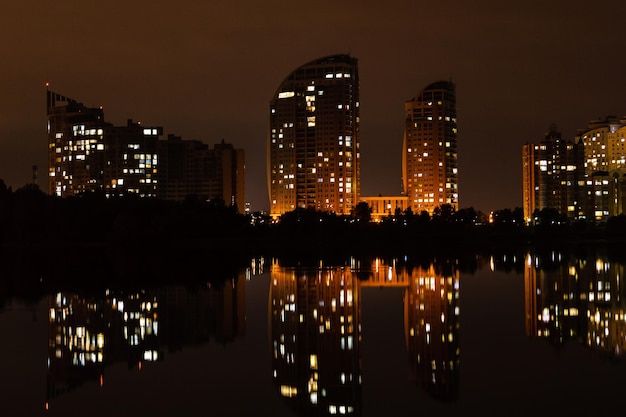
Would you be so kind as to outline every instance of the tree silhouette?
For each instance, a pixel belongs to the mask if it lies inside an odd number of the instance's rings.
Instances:
[[[367,223],[371,221],[371,209],[366,201],[361,201],[354,207],[352,215],[358,220]]]

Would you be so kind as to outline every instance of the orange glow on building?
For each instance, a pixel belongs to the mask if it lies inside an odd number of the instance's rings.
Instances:
[[[270,207],[270,215],[275,218],[297,208],[308,208],[340,214],[349,214],[358,201],[360,186],[359,113],[359,82],[357,60],[347,55],[335,55],[313,61],[296,69],[279,86],[270,104],[270,123],[267,141],[267,178]]]
[[[428,86],[412,99],[405,103],[406,114],[402,156],[402,168],[404,192],[408,197],[409,205],[414,213],[425,211],[432,215],[435,208],[447,204],[458,210],[459,206],[458,193],[457,132],[455,86],[452,82],[440,81]]]

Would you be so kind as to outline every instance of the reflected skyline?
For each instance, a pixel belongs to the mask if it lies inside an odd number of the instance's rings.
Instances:
[[[381,259],[361,263],[353,259],[349,266],[291,267],[282,267],[278,261],[271,265],[270,309],[273,381],[279,393],[299,415],[361,415],[361,348],[362,337],[360,300],[362,288],[403,288],[404,331],[410,378],[432,397],[445,401],[453,400],[458,396],[460,355],[459,335],[460,321],[460,285],[459,272],[454,262],[433,263],[427,268],[408,268],[393,261],[389,264]]]
[[[390,319],[403,322],[406,380],[412,383],[425,395],[444,404],[461,401],[461,328],[469,320],[474,333],[482,326],[461,314],[462,283],[472,279],[453,258],[415,265],[406,258],[361,260],[353,258],[338,266],[319,262],[317,266],[299,266],[273,259],[258,258],[222,285],[211,283],[130,291],[108,290],[102,296],[61,291],[47,296],[48,314],[46,407],[54,408],[55,400],[86,385],[107,386],[107,368],[122,362],[132,372],[158,367],[173,353],[214,342],[227,348],[247,333],[246,305],[248,281],[264,276],[268,281],[265,296],[267,331],[267,345],[256,345],[256,349],[267,350],[269,372],[264,375],[277,398],[298,415],[364,415],[364,387],[370,382],[362,365],[363,337],[368,338],[362,315],[364,289],[393,289],[403,296],[396,302],[400,313]],[[620,359],[626,346],[626,307],[624,303],[624,264],[598,256],[584,257],[567,255],[556,252],[544,255],[527,254],[521,263],[524,271],[511,275],[519,278],[524,302],[516,309],[525,320],[525,329],[518,333],[560,352],[571,342],[601,357]],[[520,257],[510,257],[505,261],[494,257],[476,262],[491,271],[509,270],[520,262]],[[384,365],[389,359],[383,353],[375,359]],[[371,291],[369,301],[378,297]],[[515,328],[513,322],[500,323]]]
[[[528,336],[546,339],[556,348],[560,348],[567,342],[574,341],[613,357],[620,357],[626,348],[626,291],[624,283],[625,265],[601,258],[573,259],[564,258],[560,253],[554,253],[549,262],[557,264],[547,268],[542,267],[542,258],[527,256],[524,272],[526,332]]]
[[[50,408],[50,402],[59,396],[73,390],[90,381],[96,381],[101,388],[105,383],[105,369],[115,363],[126,362],[129,370],[140,370],[148,363],[164,360],[166,354],[181,351],[186,347],[206,343],[211,340],[224,345],[245,334],[245,276],[241,274],[219,287],[210,285],[192,290],[179,286],[170,286],[153,290],[143,290],[126,294],[107,291],[101,298],[95,296],[85,297],[71,292],[61,292],[48,296],[49,314],[46,409]]]

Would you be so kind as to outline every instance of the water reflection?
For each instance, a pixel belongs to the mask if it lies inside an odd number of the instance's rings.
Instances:
[[[398,288],[402,290],[403,317],[408,373],[421,392],[440,402],[458,402],[461,389],[461,276],[470,280],[472,273],[455,257],[444,257],[423,262],[411,262],[405,257],[394,259],[349,259],[344,263],[320,263],[305,266],[275,259],[270,262],[254,259],[251,265],[222,282],[198,283],[191,285],[171,285],[134,291],[109,289],[100,294],[63,291],[48,296],[49,313],[47,403],[88,382],[106,385],[106,368],[116,363],[126,363],[130,370],[138,370],[189,346],[200,345],[214,341],[226,346],[246,334],[246,283],[256,275],[270,274],[267,297],[268,353],[272,373],[266,376],[277,396],[298,415],[363,415],[363,374],[361,353],[363,340],[362,293],[367,288]],[[547,341],[560,350],[568,342],[578,343],[613,358],[619,358],[626,347],[626,312],[624,288],[624,264],[603,257],[566,255],[555,252],[545,257],[533,254],[475,259],[471,264],[495,270],[524,272],[513,276],[523,278],[526,333],[529,337]]]
[[[545,259],[528,255],[524,271],[526,322],[527,335],[546,339],[558,349],[569,341],[575,341],[607,354],[615,358],[621,356],[626,346],[626,291],[624,279],[624,265],[601,258],[566,258],[557,253]]]
[[[454,262],[436,262],[427,267],[410,268],[392,261],[389,265],[379,258],[371,262],[353,262],[348,266],[334,267],[321,265],[317,268],[297,267],[282,267],[277,261],[271,267],[270,310],[272,349],[273,381],[280,394],[299,415],[361,415],[361,318],[360,294],[363,287],[399,287],[404,289],[404,308],[405,336],[411,377],[432,396],[444,400],[453,400],[458,396],[460,351],[459,340],[459,272]]]
[[[409,360],[409,370],[411,378],[433,397],[442,400],[452,400],[458,397],[460,353],[459,337],[460,323],[460,282],[459,267],[454,259],[446,259],[436,260],[426,266],[400,263],[393,259],[388,265],[380,259],[375,259],[370,266],[361,263],[358,270],[361,277],[360,287],[400,287],[404,289],[404,322],[406,346]]]
[[[209,285],[191,290],[181,286],[170,286],[158,289],[136,291],[127,293],[108,290],[101,296],[86,296],[68,292],[61,292],[49,296],[49,330],[47,388],[47,409],[51,400],[88,382],[95,381],[102,386],[105,382],[105,368],[115,363],[126,362],[129,369],[140,369],[147,363],[163,360],[167,352],[176,352],[187,346],[205,343],[213,339],[217,342],[227,344],[245,333],[245,277],[240,275],[218,286]]]
[[[271,266],[270,309],[273,374],[273,381],[280,393],[300,415],[360,415],[361,401],[361,360],[359,350],[361,334],[358,279],[349,268],[340,267],[298,268],[285,268],[276,263]]]
[[[405,294],[405,325],[407,329],[407,347],[411,364],[410,371],[417,381],[433,397],[444,400],[453,400],[457,398],[459,389],[459,370],[460,354],[459,333],[460,323],[459,316],[460,310],[459,301],[460,297],[459,272],[453,263],[433,264],[428,269],[418,268],[408,274],[409,285]]]

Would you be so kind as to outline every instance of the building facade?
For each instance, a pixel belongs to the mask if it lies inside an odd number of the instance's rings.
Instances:
[[[126,126],[117,126],[105,121],[103,109],[88,107],[74,100],[47,90],[49,174],[48,189],[50,194],[62,197],[72,196],[82,192],[103,191],[107,197],[132,193],[145,197],[155,197],[172,200],[183,200],[190,196],[207,200],[220,199],[228,206],[236,207],[242,214],[245,209],[245,151],[223,141],[212,148],[198,140],[184,140],[178,136],[169,134],[166,140],[160,140],[164,128],[144,126],[129,119]]]
[[[522,150],[524,214],[527,222],[531,221],[536,210],[555,209],[570,220],[606,221],[610,217],[623,214],[626,202],[626,121],[611,116],[605,118],[591,121],[585,129],[581,129],[573,140],[563,140],[554,125],[539,144],[525,144]]]
[[[219,196],[227,205],[235,207],[241,214],[246,210],[245,199],[245,152],[241,149],[237,149],[231,144],[226,143],[222,140],[220,144],[215,144],[212,150],[212,168],[211,173],[213,178],[214,190],[213,188],[211,196]]]
[[[210,151],[208,145],[198,140],[183,139],[179,136],[172,134],[168,134],[167,139],[159,142],[160,169],[159,174],[159,196],[164,199],[181,201],[191,196],[208,199],[211,193],[210,176]]]
[[[604,118],[590,121],[586,129],[582,129],[578,132],[577,140],[584,148],[584,163],[585,181],[582,185],[588,202],[588,217],[600,221],[606,220],[610,217],[624,213],[626,194],[626,119],[620,119],[614,116],[608,116]]]
[[[89,191],[104,191],[107,196],[135,193],[147,197],[156,196],[158,183],[156,176],[158,170],[157,143],[162,131],[162,127],[147,127],[129,120],[127,126],[116,127],[104,120],[104,114],[102,108],[90,108],[74,100],[47,90],[48,144],[49,165],[48,186],[49,194],[61,197],[66,197]]]
[[[451,82],[440,81],[429,85],[413,98],[405,103],[405,126],[402,153],[402,170],[404,193],[408,198],[408,203],[414,213],[426,211],[432,216],[435,208],[447,204],[458,210],[459,205],[456,103],[455,85]]]
[[[367,203],[368,207],[371,211],[371,218],[374,222],[378,222],[387,217],[396,215],[401,213],[405,213],[408,207],[408,200],[407,196],[401,195],[394,196],[388,195],[380,195],[378,196],[361,196],[359,201]]]
[[[211,148],[206,144],[197,140],[184,140],[179,136],[169,134],[166,140],[159,141],[160,170],[159,175],[159,197],[164,199],[181,201],[191,196],[206,200],[221,199],[228,206],[236,207],[239,212],[243,213],[245,209],[245,151],[223,141]]]
[[[529,224],[532,220],[533,213],[534,213],[537,206],[537,196],[535,183],[537,173],[535,168],[536,158],[535,145],[531,143],[526,143],[522,148],[522,174],[523,208],[524,218],[526,223]]]
[[[523,170],[524,216],[527,223],[531,222],[535,211],[540,211],[544,209],[555,209],[570,219],[578,219],[585,216],[585,209],[586,205],[584,196],[578,184],[584,179],[583,162],[583,149],[581,145],[570,140],[563,140],[561,133],[556,125],[551,125],[543,140],[538,144],[526,144],[523,148]]]
[[[267,181],[271,216],[275,218],[297,208],[309,208],[341,214],[349,214],[358,201],[360,189],[359,121],[359,83],[357,59],[347,55],[333,55],[310,62],[298,68],[286,77],[277,89],[270,103],[270,119],[267,143]]]

